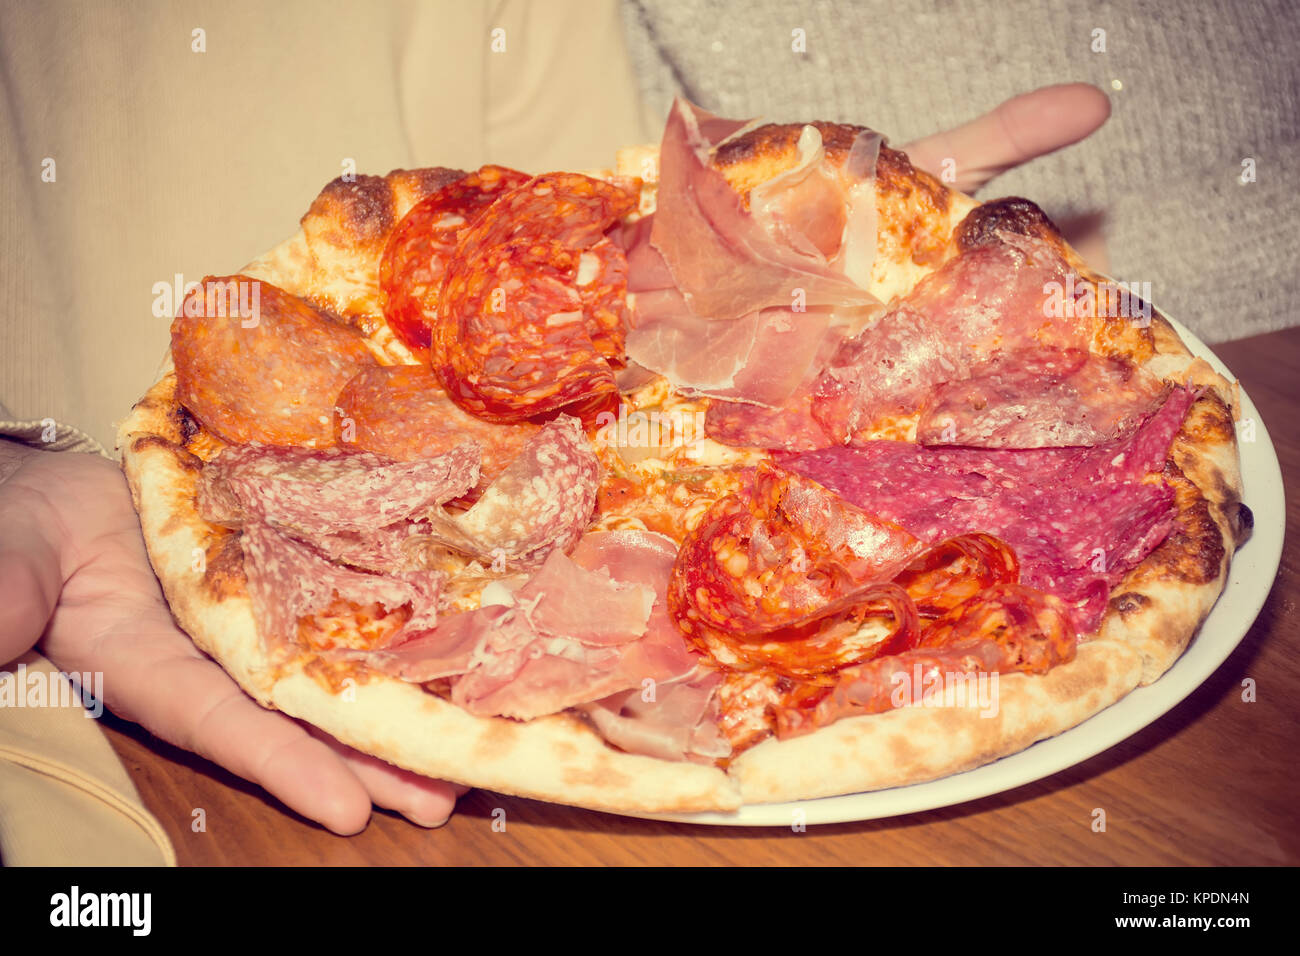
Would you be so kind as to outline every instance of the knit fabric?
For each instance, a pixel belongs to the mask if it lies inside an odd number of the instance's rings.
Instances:
[[[679,93],[720,115],[784,122],[814,119],[871,126],[897,145],[963,123],[1020,93],[1055,83],[1087,81],[1109,93],[1113,114],[1103,128],[1081,143],[1008,172],[981,190],[980,199],[1014,194],[1034,200],[1057,222],[1099,217],[1116,280],[1149,284],[1153,303],[1212,343],[1296,325],[1300,279],[1292,261],[1300,213],[1300,74],[1293,55],[1300,46],[1300,19],[1286,2],[1239,4],[1224,0],[1068,4],[1039,0],[1001,0],[997,5],[928,0],[856,0],[852,3],[722,0],[685,4],[669,0],[623,0],[625,30],[648,113],[660,122]],[[1255,182],[1241,182],[1251,166]]]

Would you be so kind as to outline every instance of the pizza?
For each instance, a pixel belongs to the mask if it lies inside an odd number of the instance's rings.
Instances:
[[[1249,533],[1235,435],[1237,388],[1191,354],[1164,316],[1084,263],[1035,204],[1015,197],[980,203],[943,185],[867,128],[825,123],[774,125],[725,120],[678,100],[658,146],[623,149],[615,169],[588,173],[429,169],[336,179],[324,188],[291,238],[235,274],[195,284],[176,314],[165,372],[119,427],[119,447],[152,562],[179,625],[259,703],[314,724],[352,747],[422,774],[525,797],[623,813],[713,811],[914,784],[980,766],[1075,726],[1171,668],[1222,592],[1232,553]]]

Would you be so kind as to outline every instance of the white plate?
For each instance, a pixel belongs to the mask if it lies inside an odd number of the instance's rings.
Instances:
[[[1070,730],[980,768],[925,783],[879,791],[788,803],[745,806],[735,814],[711,813],[666,815],[644,814],[646,818],[703,824],[741,826],[791,826],[795,809],[802,811],[802,822],[810,825],[867,820],[944,807],[1002,792],[1043,778],[1088,759],[1143,729],[1185,699],[1222,664],[1245,636],[1269,594],[1280,563],[1283,545],[1285,502],[1281,472],[1275,449],[1251,399],[1242,391],[1242,423],[1255,422],[1254,442],[1240,441],[1245,501],[1256,517],[1253,535],[1232,559],[1227,586],[1199,632],[1177,663],[1158,682],[1134,691],[1109,708]],[[1230,380],[1236,379],[1209,348],[1179,323],[1170,321],[1194,354],[1205,359]]]

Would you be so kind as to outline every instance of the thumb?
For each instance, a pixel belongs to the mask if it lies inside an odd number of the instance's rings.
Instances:
[[[973,192],[1002,172],[1081,140],[1099,128],[1110,115],[1110,99],[1098,88],[1084,82],[1044,87],[1007,100],[988,113],[958,127],[929,136],[902,147],[914,165],[942,178],[946,160],[956,176],[955,187],[963,192]]]
[[[48,503],[39,491],[25,486],[13,476],[0,485],[0,663],[11,661],[33,647],[40,638],[56,606],[64,579],[60,557],[62,530]]]

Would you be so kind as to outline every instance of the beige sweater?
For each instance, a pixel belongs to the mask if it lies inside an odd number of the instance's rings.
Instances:
[[[491,161],[536,170],[608,166],[618,146],[656,136],[641,125],[616,0],[470,3],[453,0],[313,0],[98,3],[20,0],[0,4],[0,170],[0,400],[18,420],[53,419],[78,426],[111,448],[114,425],[154,380],[169,341],[170,315],[154,315],[155,284],[232,272],[292,234],[317,192],[353,159],[357,172],[382,174],[399,167],[441,165],[472,169]]]

